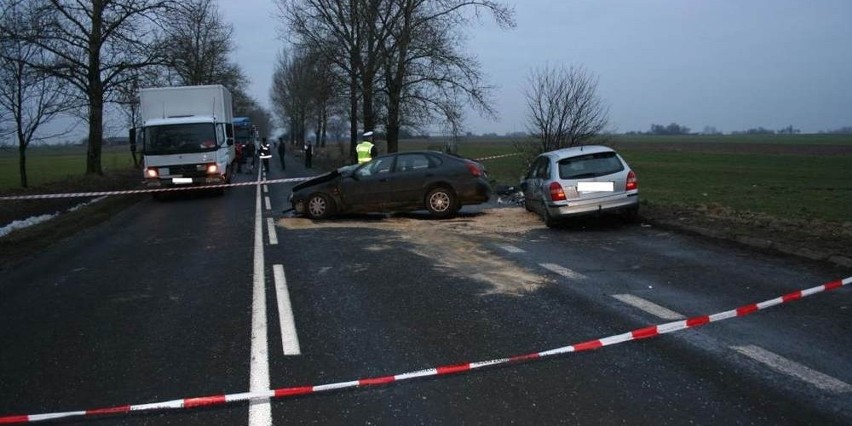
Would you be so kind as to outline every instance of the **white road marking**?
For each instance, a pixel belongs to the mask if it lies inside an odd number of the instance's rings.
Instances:
[[[277,245],[278,243],[277,234],[276,232],[273,218],[267,218],[267,227],[269,242],[270,245]]]
[[[268,340],[265,285],[265,271],[262,228],[261,193],[260,185],[256,191],[256,207],[255,218],[253,288],[250,372],[250,392],[259,392],[269,390],[270,386],[268,348]],[[271,407],[268,398],[250,402],[248,425],[253,426],[272,426]]]
[[[300,355],[300,347],[298,338],[288,290],[283,265],[277,264],[273,266],[273,271],[277,297],[280,323],[284,355]]]
[[[524,250],[514,246],[506,244],[502,244],[504,245],[499,245],[500,248],[510,253],[522,253],[526,252]]]
[[[264,196],[265,203],[265,207],[267,211],[271,210],[271,206],[270,199],[267,195],[265,198]]]
[[[833,393],[841,393],[852,392],[852,385],[846,383],[835,378],[802,365],[773,353],[757,346],[748,345],[746,346],[732,346],[731,348],[742,354],[762,363],[775,370],[780,372],[797,378],[811,384],[820,389]]]
[[[618,294],[611,296],[620,301],[665,320],[677,320],[684,319],[685,316],[649,301],[640,297],[629,294]]]
[[[268,185],[263,185],[263,190],[264,194],[268,194],[269,190],[268,192]]]
[[[587,279],[588,277],[580,273],[576,272],[572,270],[559,265],[547,263],[542,263],[540,266],[551,271],[570,279],[578,280]]]

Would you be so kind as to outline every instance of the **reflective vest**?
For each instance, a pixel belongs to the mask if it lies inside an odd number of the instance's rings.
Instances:
[[[362,164],[371,161],[371,151],[374,145],[368,141],[364,141],[357,145],[356,149],[358,164]]]
[[[272,157],[271,152],[269,145],[261,145],[259,156],[262,159],[267,159]]]

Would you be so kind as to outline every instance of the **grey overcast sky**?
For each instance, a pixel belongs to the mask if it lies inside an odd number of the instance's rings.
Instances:
[[[526,112],[524,91],[531,70],[545,66],[583,66],[599,78],[598,93],[610,110],[610,129],[619,132],[648,130],[651,124],[678,123],[699,132],[707,125],[725,132],[760,127],[776,130],[791,125],[809,133],[852,125],[852,0],[517,0],[507,2],[515,8],[517,27],[503,31],[487,18],[469,28],[466,50],[477,56],[489,84],[494,85],[494,105],[500,116],[498,121],[483,119],[471,111],[467,117],[468,130],[478,133],[525,131]],[[250,93],[264,105],[269,105],[269,92],[276,53],[282,44],[276,6],[272,0],[220,0],[220,8],[226,19],[234,25],[236,47],[235,58],[251,80]]]

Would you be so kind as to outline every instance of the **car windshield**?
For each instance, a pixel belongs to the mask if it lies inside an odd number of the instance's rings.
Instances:
[[[384,157],[382,158],[378,158],[366,164],[354,172],[360,177],[367,177],[390,172],[392,167],[394,158],[392,157]]]
[[[216,136],[215,127],[212,123],[194,123],[192,124],[180,124],[148,127],[145,131],[144,147],[146,154],[174,154],[204,152],[216,149],[218,145]]]
[[[563,159],[558,162],[558,168],[560,179],[579,179],[590,178],[612,174],[625,170],[622,163],[614,152],[602,152]]]

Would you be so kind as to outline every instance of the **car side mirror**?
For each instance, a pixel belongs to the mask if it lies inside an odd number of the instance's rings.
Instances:
[[[234,144],[234,139],[232,138],[227,138],[227,140],[226,142],[228,146],[233,146]]]

